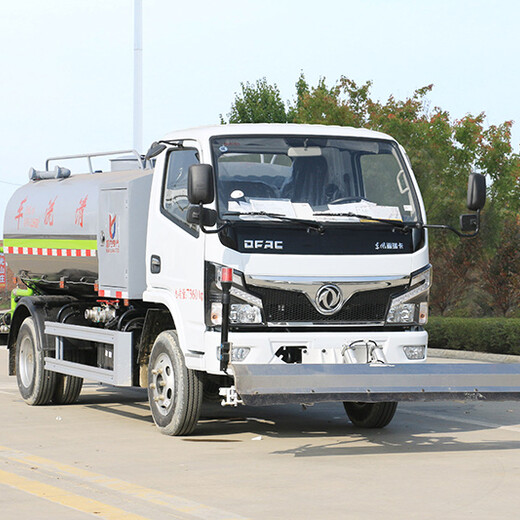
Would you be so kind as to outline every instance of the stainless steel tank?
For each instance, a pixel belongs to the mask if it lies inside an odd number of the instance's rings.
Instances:
[[[144,256],[147,214],[152,174],[151,169],[74,175],[67,178],[38,180],[32,181],[18,189],[11,198],[6,209],[4,223],[4,251],[8,265],[23,280],[28,279],[43,292],[60,292],[64,289],[69,293],[93,292],[100,279],[100,252],[104,253],[106,238],[114,237],[121,241],[120,247],[104,255],[112,270],[115,264],[122,271],[128,270],[129,255],[137,254],[130,247],[130,241],[140,245],[143,257],[138,268],[143,270],[138,279],[144,278]],[[127,297],[133,279],[127,277],[127,283],[114,283],[110,280],[103,280],[103,285],[109,288],[118,286]],[[111,196],[121,203],[122,207],[111,208]],[[143,290],[136,285],[144,285],[142,281],[135,285],[134,295]],[[101,295],[106,290],[102,286]]]

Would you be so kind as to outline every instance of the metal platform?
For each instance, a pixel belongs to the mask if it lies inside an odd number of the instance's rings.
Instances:
[[[251,365],[233,364],[236,391],[246,405],[263,405],[297,403],[311,403],[337,401],[379,402],[388,401],[478,400],[504,401],[509,400],[520,400],[520,364],[458,363],[433,363],[385,365],[381,364],[268,364]]]

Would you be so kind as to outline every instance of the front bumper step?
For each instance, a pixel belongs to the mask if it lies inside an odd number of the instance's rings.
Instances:
[[[506,401],[511,400],[520,400],[520,364],[458,363],[388,364],[238,364],[232,364],[235,377],[235,388],[245,405],[263,405],[297,403],[308,404],[322,402],[345,401],[372,402],[395,401],[474,400]]]

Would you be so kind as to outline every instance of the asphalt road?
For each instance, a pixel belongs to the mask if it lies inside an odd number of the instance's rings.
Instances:
[[[396,519],[518,519],[520,502],[520,403],[401,403],[393,421],[385,430],[363,431],[348,423],[341,404],[323,404],[304,409],[298,406],[223,409],[218,406],[206,407],[198,428],[192,437],[176,438],[163,436],[154,428],[144,391],[116,389],[87,383],[77,405],[29,407],[19,397],[15,379],[7,376],[7,352],[0,346],[0,519],[70,520],[100,518],[112,520],[165,519]]]

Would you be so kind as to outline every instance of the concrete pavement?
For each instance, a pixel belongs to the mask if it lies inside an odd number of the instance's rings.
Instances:
[[[120,390],[88,382],[77,405],[28,407],[17,394],[16,379],[7,376],[7,352],[0,349],[0,517],[4,520],[25,518],[64,519],[106,518],[111,520],[148,518],[215,519],[239,518],[264,519],[461,519],[518,518],[520,474],[520,404],[515,402],[497,403],[401,403],[393,421],[385,430],[364,431],[350,425],[340,404],[323,404],[304,409],[299,406],[223,409],[216,404],[205,408],[198,428],[192,437],[174,438],[163,436],[154,427],[143,390]]]

